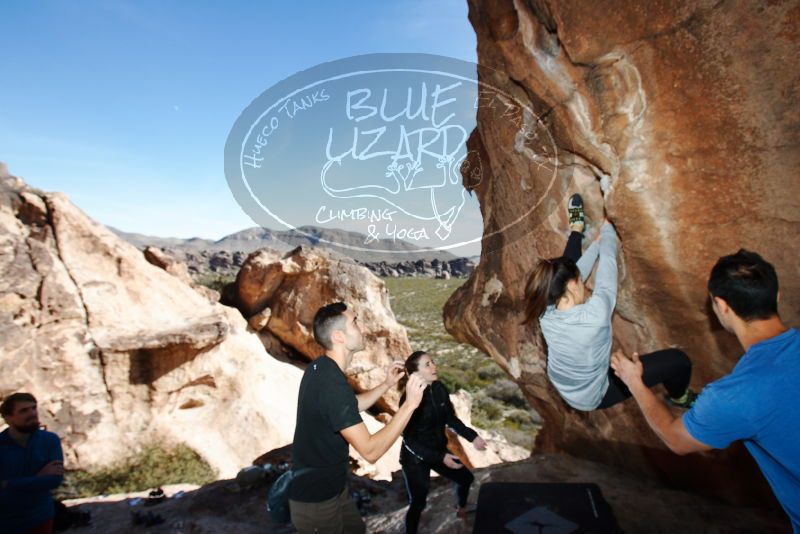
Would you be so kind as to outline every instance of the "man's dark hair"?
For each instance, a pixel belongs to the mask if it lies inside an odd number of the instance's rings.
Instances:
[[[315,340],[323,347],[329,350],[333,348],[331,337],[331,333],[335,330],[344,330],[346,320],[343,314],[347,309],[347,305],[342,302],[336,302],[322,307],[317,312],[314,318],[313,325],[313,332]]]
[[[737,253],[719,258],[712,270],[708,282],[708,290],[712,297],[718,297],[725,301],[740,318],[746,321],[767,319],[777,315],[778,278],[774,267],[758,254],[741,248]]]
[[[0,415],[5,416],[13,415],[16,403],[27,402],[37,403],[35,398],[31,393],[18,392],[12,394],[5,398],[0,406]]]

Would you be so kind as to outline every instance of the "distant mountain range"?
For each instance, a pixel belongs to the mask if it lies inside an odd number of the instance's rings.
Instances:
[[[267,247],[280,251],[288,251],[300,245],[330,250],[362,262],[382,262],[392,263],[421,260],[430,260],[451,261],[457,257],[447,251],[421,252],[419,248],[403,240],[394,241],[386,239],[377,240],[365,246],[366,235],[360,233],[336,229],[327,229],[311,226],[304,226],[296,230],[278,231],[257,227],[249,228],[229,235],[215,241],[201,238],[191,238],[187,239],[158,237],[126,232],[110,227],[113,232],[139,249],[151,246],[183,252],[241,252],[248,253]],[[374,252],[332,245],[331,242],[359,248],[377,250]],[[396,252],[386,253],[379,250],[391,250]]]

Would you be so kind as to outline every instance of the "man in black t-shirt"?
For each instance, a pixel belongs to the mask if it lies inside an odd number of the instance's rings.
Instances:
[[[350,364],[353,354],[364,349],[364,343],[357,316],[342,301],[322,307],[315,315],[313,328],[316,341],[327,350],[307,367],[300,385],[296,426],[292,455],[294,470],[307,469],[298,474],[293,481],[289,492],[292,521],[300,533],[324,533],[341,534],[364,533],[365,525],[346,489],[350,443],[366,460],[374,463],[386,452],[402,432],[422,398],[425,383],[418,375],[411,376],[406,389],[406,401],[388,424],[374,435],[370,434],[359,413],[371,407],[387,390],[398,382],[403,372],[402,362],[395,362],[389,368],[385,382],[372,390],[356,395],[348,383],[344,372]]]

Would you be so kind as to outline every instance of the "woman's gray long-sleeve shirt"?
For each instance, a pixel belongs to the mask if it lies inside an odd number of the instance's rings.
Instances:
[[[555,306],[548,306],[540,321],[540,327],[548,346],[547,372],[549,378],[566,402],[578,410],[591,411],[599,405],[608,387],[608,375],[612,338],[611,319],[616,302],[617,288],[617,235],[611,223],[605,223],[601,230],[601,237],[588,248],[577,263],[583,280],[589,279],[595,260],[599,258],[595,286],[592,296],[584,303],[565,311],[557,310]]]

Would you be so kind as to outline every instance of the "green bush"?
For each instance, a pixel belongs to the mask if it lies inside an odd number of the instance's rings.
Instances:
[[[488,382],[500,379],[506,378],[507,375],[502,370],[498,365],[494,363],[489,363],[491,364],[484,365],[478,368],[477,373],[480,379]]]
[[[512,381],[506,378],[496,380],[486,388],[486,394],[496,399],[500,400],[506,404],[520,408],[527,408],[529,406],[518,385]]]
[[[473,409],[477,416],[490,423],[490,428],[494,427],[503,417],[503,406],[501,402],[489,396],[477,396],[473,403]]]
[[[170,449],[165,449],[157,445],[149,445],[137,455],[116,465],[93,472],[81,471],[70,471],[66,473],[64,482],[56,492],[56,497],[61,499],[87,497],[97,495],[142,491],[169,484],[185,483],[203,485],[216,480],[216,473],[194,450],[182,444]]]
[[[522,409],[515,409],[517,410],[512,410],[506,414],[505,419],[507,423],[511,423],[515,424],[517,429],[525,426],[534,424],[533,418],[530,412]]]
[[[439,379],[447,388],[452,393],[454,393],[461,389],[472,390],[471,385],[467,376],[457,370],[443,369],[439,371]]]

